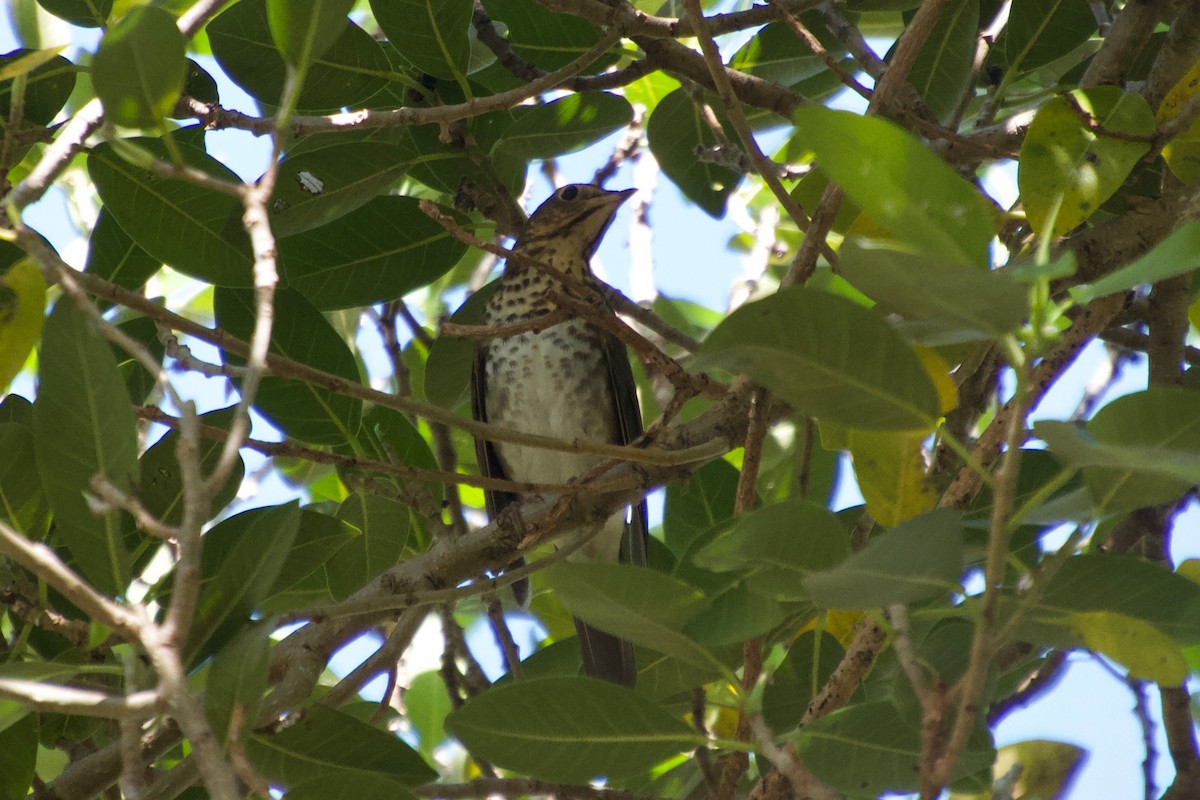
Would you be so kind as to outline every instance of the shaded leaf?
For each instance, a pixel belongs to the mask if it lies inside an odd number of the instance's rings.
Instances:
[[[840,185],[849,197],[897,239],[914,244],[923,252],[949,260],[982,265],[987,264],[987,246],[997,229],[998,216],[995,209],[978,190],[907,132],[885,120],[812,105],[800,108],[795,114],[796,128],[804,144],[816,153],[821,170]],[[861,157],[866,151],[873,155],[869,160]]]
[[[675,481],[667,485],[664,517],[664,542],[678,556],[685,554],[700,536],[733,517],[735,496],[739,477],[738,471],[725,460],[717,460],[705,465],[691,474],[685,485]]]
[[[324,55],[340,35],[348,22],[347,17],[356,0],[267,0],[267,8],[269,27],[276,46],[288,62],[295,65],[306,64]]]
[[[945,123],[959,103],[960,96],[969,88],[975,53],[980,13],[979,0],[952,0],[945,4],[934,26],[917,55],[908,74],[908,81],[916,90],[934,117]]]
[[[940,414],[937,393],[915,352],[878,315],[836,295],[795,286],[737,309],[708,336],[691,365],[696,371],[715,367],[747,375],[780,395],[797,413],[856,427],[879,430],[930,429]]]
[[[682,632],[686,624],[705,608],[706,600],[695,588],[672,577],[649,569],[623,564],[563,562],[547,569],[546,577],[550,587],[569,612],[597,628],[632,642],[701,666],[714,664],[714,656]]]
[[[637,774],[669,756],[703,743],[703,737],[674,716],[631,690],[597,680],[579,677],[532,680],[492,689],[476,697],[446,718],[446,728],[461,740],[469,751],[499,766],[548,780],[583,783],[598,776],[613,778]]]
[[[905,719],[889,701],[876,701],[849,706],[819,718],[805,726],[796,740],[801,757],[814,775],[834,788],[858,797],[873,796],[886,792],[915,792],[919,787],[919,762],[921,751],[919,720]],[[969,775],[992,765],[995,753],[986,729],[977,729],[951,774],[951,781]]]
[[[650,114],[647,124],[647,139],[651,150],[662,169],[679,188],[684,195],[711,216],[717,219],[724,214],[726,201],[741,180],[739,174],[725,167],[703,161],[696,156],[696,148],[712,148],[716,143],[716,137],[702,118],[699,110],[683,90],[679,89],[672,92],[660,101]]]
[[[287,786],[337,776],[352,778],[362,775],[393,780],[403,786],[411,786],[434,780],[437,776],[420,756],[397,737],[324,705],[316,704],[305,709],[302,720],[273,735],[260,734],[252,736],[246,743],[246,754],[266,780]]]
[[[148,5],[134,7],[104,34],[92,63],[91,76],[96,93],[102,102],[107,118],[119,125],[147,128],[157,127],[172,110],[183,89],[186,71],[185,41],[172,16],[162,9]]]
[[[545,159],[582,149],[628,124],[633,114],[632,108],[626,98],[607,92],[588,92],[570,94],[547,103],[531,106],[519,106],[504,113],[505,118],[512,119],[501,131],[495,148],[512,157],[527,159]]]
[[[38,466],[44,490],[54,512],[56,533],[68,545],[78,569],[105,594],[122,595],[130,581],[130,559],[124,543],[122,512],[114,510],[102,515],[93,514],[86,499],[93,476],[103,475],[120,490],[128,490],[137,472],[137,445],[135,420],[124,385],[108,342],[95,334],[85,312],[68,296],[60,296],[43,332],[39,363],[39,389],[33,415],[33,430]]]
[[[184,652],[184,665],[194,666],[217,650],[248,622],[261,600],[265,598],[275,581],[295,538],[300,516],[297,502],[251,510],[224,520],[206,534],[201,567],[201,587],[193,622]]]
[[[113,0],[37,0],[38,4],[51,14],[80,27],[102,27],[106,22],[113,8]]]
[[[1097,31],[1096,18],[1087,6],[1070,0],[1014,0],[1011,8],[1002,46],[1008,64],[1011,68],[1028,71],[1049,63],[1083,43]]]
[[[469,72],[470,46],[468,34],[473,6],[471,0],[371,0],[371,8],[377,22],[388,38],[417,69],[435,77],[450,80],[461,79]]]
[[[871,539],[866,546],[832,569],[810,574],[803,581],[814,603],[825,608],[871,610],[895,603],[908,603],[948,593],[957,587],[963,566],[962,529],[958,513],[946,510],[937,510],[909,520]]]
[[[179,180],[162,178],[122,158],[113,142],[105,142],[92,149],[88,157],[88,171],[105,206],[128,235],[152,256],[180,271],[205,282],[223,286],[252,286],[253,258],[249,240],[242,225],[242,205],[235,197]],[[176,140],[175,146],[187,165],[200,170],[219,180],[240,185],[240,180],[233,172],[201,150]],[[138,138],[128,141],[161,159],[170,160],[167,149],[160,139]]]
[[[103,207],[89,238],[86,270],[127,289],[137,290],[161,267],[161,262],[142,249],[122,228],[108,208]]]
[[[262,379],[255,401],[256,408],[288,434],[303,441],[324,444],[344,443],[356,437],[361,418],[362,402],[333,392],[323,387],[293,379],[267,376]],[[356,383],[360,380],[357,363],[349,348],[325,318],[301,295],[294,291],[276,291],[274,309],[275,317],[271,335],[271,352],[288,357]],[[246,341],[251,338],[255,322],[255,301],[252,293],[219,287],[214,294],[214,310],[219,327]],[[224,352],[225,361],[241,361]]]
[[[398,298],[435,280],[453,267],[466,252],[466,245],[451,237],[444,228],[420,211],[416,197],[380,196],[318,229],[291,236],[279,242],[283,273],[288,285],[321,309],[336,309],[360,306]]]
[[[1028,314],[1028,288],[1012,280],[1005,274],[915,253],[898,243],[857,238],[845,241],[839,251],[839,273],[851,284],[878,303],[882,310],[894,312],[916,319],[935,321],[949,330],[965,328],[996,337],[1020,326]]]
[[[240,0],[212,20],[206,27],[214,56],[229,76],[252,96],[267,104],[276,105],[280,102],[286,71],[285,62],[273,43],[265,0]],[[299,110],[330,111],[361,104],[384,88],[391,73],[391,65],[380,44],[354,23],[347,23],[344,29],[325,53],[311,63],[297,103]]]
[[[399,179],[408,168],[409,151],[394,145],[374,142],[354,142],[328,146],[286,157],[280,164],[276,186],[269,205],[273,233],[281,239],[322,226],[345,215],[366,204]]]
[[[1077,303],[1085,304],[1095,298],[1130,289],[1138,285],[1153,283],[1200,269],[1200,222],[1189,221],[1183,223],[1148,252],[1126,265],[1091,283],[1072,288],[1070,293]]]
[[[711,539],[694,554],[694,561],[700,566],[714,571],[745,570],[754,590],[765,594],[800,599],[807,599],[801,580],[811,572],[832,568],[850,555],[849,533],[832,512],[817,504],[802,500],[793,500],[761,508],[738,517],[731,528]]]
[[[216,736],[222,743],[231,738],[239,742],[245,740],[247,731],[257,723],[259,703],[267,690],[271,623],[252,624],[238,633],[214,658],[208,670],[204,696],[205,712]],[[238,730],[231,730],[235,707],[239,707],[241,724]]]
[[[52,55],[54,51],[37,51],[26,49],[18,49],[0,56],[0,70],[18,67],[25,58],[36,58],[42,62],[27,72],[22,109],[24,121],[40,125],[49,124],[66,103],[75,85],[78,68],[64,57]],[[10,117],[13,85],[12,76],[0,80],[0,117],[6,120]]]
[[[807,631],[792,642],[783,661],[777,668],[764,688],[763,701],[763,720],[776,732],[783,733],[796,727],[806,713],[809,703],[840,663],[845,650],[834,637],[825,632]]]

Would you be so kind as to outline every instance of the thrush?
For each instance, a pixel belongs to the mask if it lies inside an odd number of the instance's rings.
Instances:
[[[567,441],[581,439],[627,445],[643,433],[635,384],[625,346],[614,336],[581,318],[568,318],[540,330],[529,330],[479,343],[472,375],[472,408],[476,419],[519,431],[551,436]],[[598,285],[589,263],[618,208],[635,190],[613,192],[581,183],[560,188],[533,213],[513,249],[517,255],[509,259],[483,315],[486,326],[509,326],[555,313],[564,289],[563,281],[538,265],[545,265],[577,282]],[[566,484],[603,460],[592,454],[560,452],[512,443],[476,440],[478,460],[483,475],[523,482]],[[646,507],[644,499],[628,516],[625,508],[613,515],[573,558],[645,565],[647,534]],[[636,666],[631,644],[575,619],[586,674],[632,688],[636,681]],[[510,492],[488,491],[487,510],[493,519],[518,498]]]

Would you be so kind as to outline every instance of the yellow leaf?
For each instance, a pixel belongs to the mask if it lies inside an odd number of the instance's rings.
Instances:
[[[940,412],[943,416],[958,406],[957,388],[950,374],[950,367],[940,355],[934,349],[923,347],[914,347],[916,352],[924,368],[934,385],[939,401]]]
[[[1108,657],[1125,667],[1132,677],[1157,683],[1169,687],[1180,686],[1187,677],[1189,669],[1180,649],[1169,637],[1147,622],[1115,612],[1074,612],[1069,617],[1071,627],[1087,647]]]
[[[864,615],[863,611],[853,610],[830,610],[821,615],[816,616],[796,632],[797,636],[811,630],[817,630],[818,623],[822,623],[821,630],[833,636],[844,648],[848,648],[854,637],[854,628]]]
[[[1028,800],[1057,798],[1081,763],[1085,751],[1075,745],[1047,740],[1028,740],[1003,747],[998,750],[993,769],[994,780],[999,781],[1011,778],[1015,771],[1019,770],[1015,783],[1011,783],[1012,791],[1002,795],[1017,800]],[[952,792],[949,800],[992,800],[993,791],[976,794]]]
[[[1194,183],[1200,181],[1200,118],[1190,125],[1188,129],[1177,136],[1163,148],[1163,157],[1171,170],[1183,183]],[[1183,106],[1200,91],[1200,62],[1197,62],[1166,95],[1155,117],[1159,125],[1176,117]]]
[[[1176,573],[1189,580],[1194,583],[1200,584],[1200,559],[1188,559],[1178,564],[1176,568]]]
[[[0,279],[0,392],[4,391],[12,380],[20,371],[30,353],[39,340],[45,317],[45,298],[46,286],[39,269],[31,259],[22,259],[13,265]]]
[[[1188,318],[1194,328],[1200,331],[1200,298],[1191,304],[1188,309]]]
[[[937,501],[937,492],[927,478],[922,444],[928,435],[926,431],[906,432],[851,430],[850,435],[850,451],[855,475],[869,512],[882,525],[890,527],[931,510]]]
[[[62,45],[57,47],[30,52],[0,68],[0,82],[11,80],[17,76],[27,74],[51,60],[66,49],[67,45]]]

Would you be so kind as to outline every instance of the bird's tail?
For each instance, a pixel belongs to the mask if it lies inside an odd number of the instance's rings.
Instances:
[[[589,676],[634,689],[637,677],[637,669],[633,648],[631,644],[612,635],[594,628],[576,618],[574,622],[577,630],[585,673]]]

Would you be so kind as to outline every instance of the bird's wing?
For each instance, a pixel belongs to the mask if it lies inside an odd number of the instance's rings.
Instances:
[[[486,345],[480,344],[476,349],[471,376],[471,402],[473,419],[487,423],[485,351]],[[477,437],[475,443],[479,472],[485,477],[507,479],[493,442]],[[501,512],[516,500],[516,495],[509,492],[484,489],[485,501],[489,519],[494,521]],[[518,605],[524,607],[528,605],[530,597],[530,584],[526,577],[512,584],[511,589]],[[509,564],[509,569],[515,569],[525,564],[525,558],[521,557]]]
[[[486,352],[484,344],[480,344],[476,349],[471,376],[471,397],[472,415],[475,420],[482,422],[488,422],[486,399],[487,388],[485,362]],[[475,446],[480,474],[485,477],[504,479],[508,478],[500,461],[494,445],[491,441],[476,437]],[[490,519],[495,519],[502,510],[516,500],[514,493],[485,489],[486,508]]]
[[[617,444],[626,445],[636,440],[644,432],[635,382],[626,347],[616,336],[607,335],[605,342],[605,359],[614,412],[614,429],[617,433]],[[639,566],[645,566],[647,562],[648,532],[647,505],[644,498],[632,507],[631,521],[627,528],[621,551],[621,561]]]

